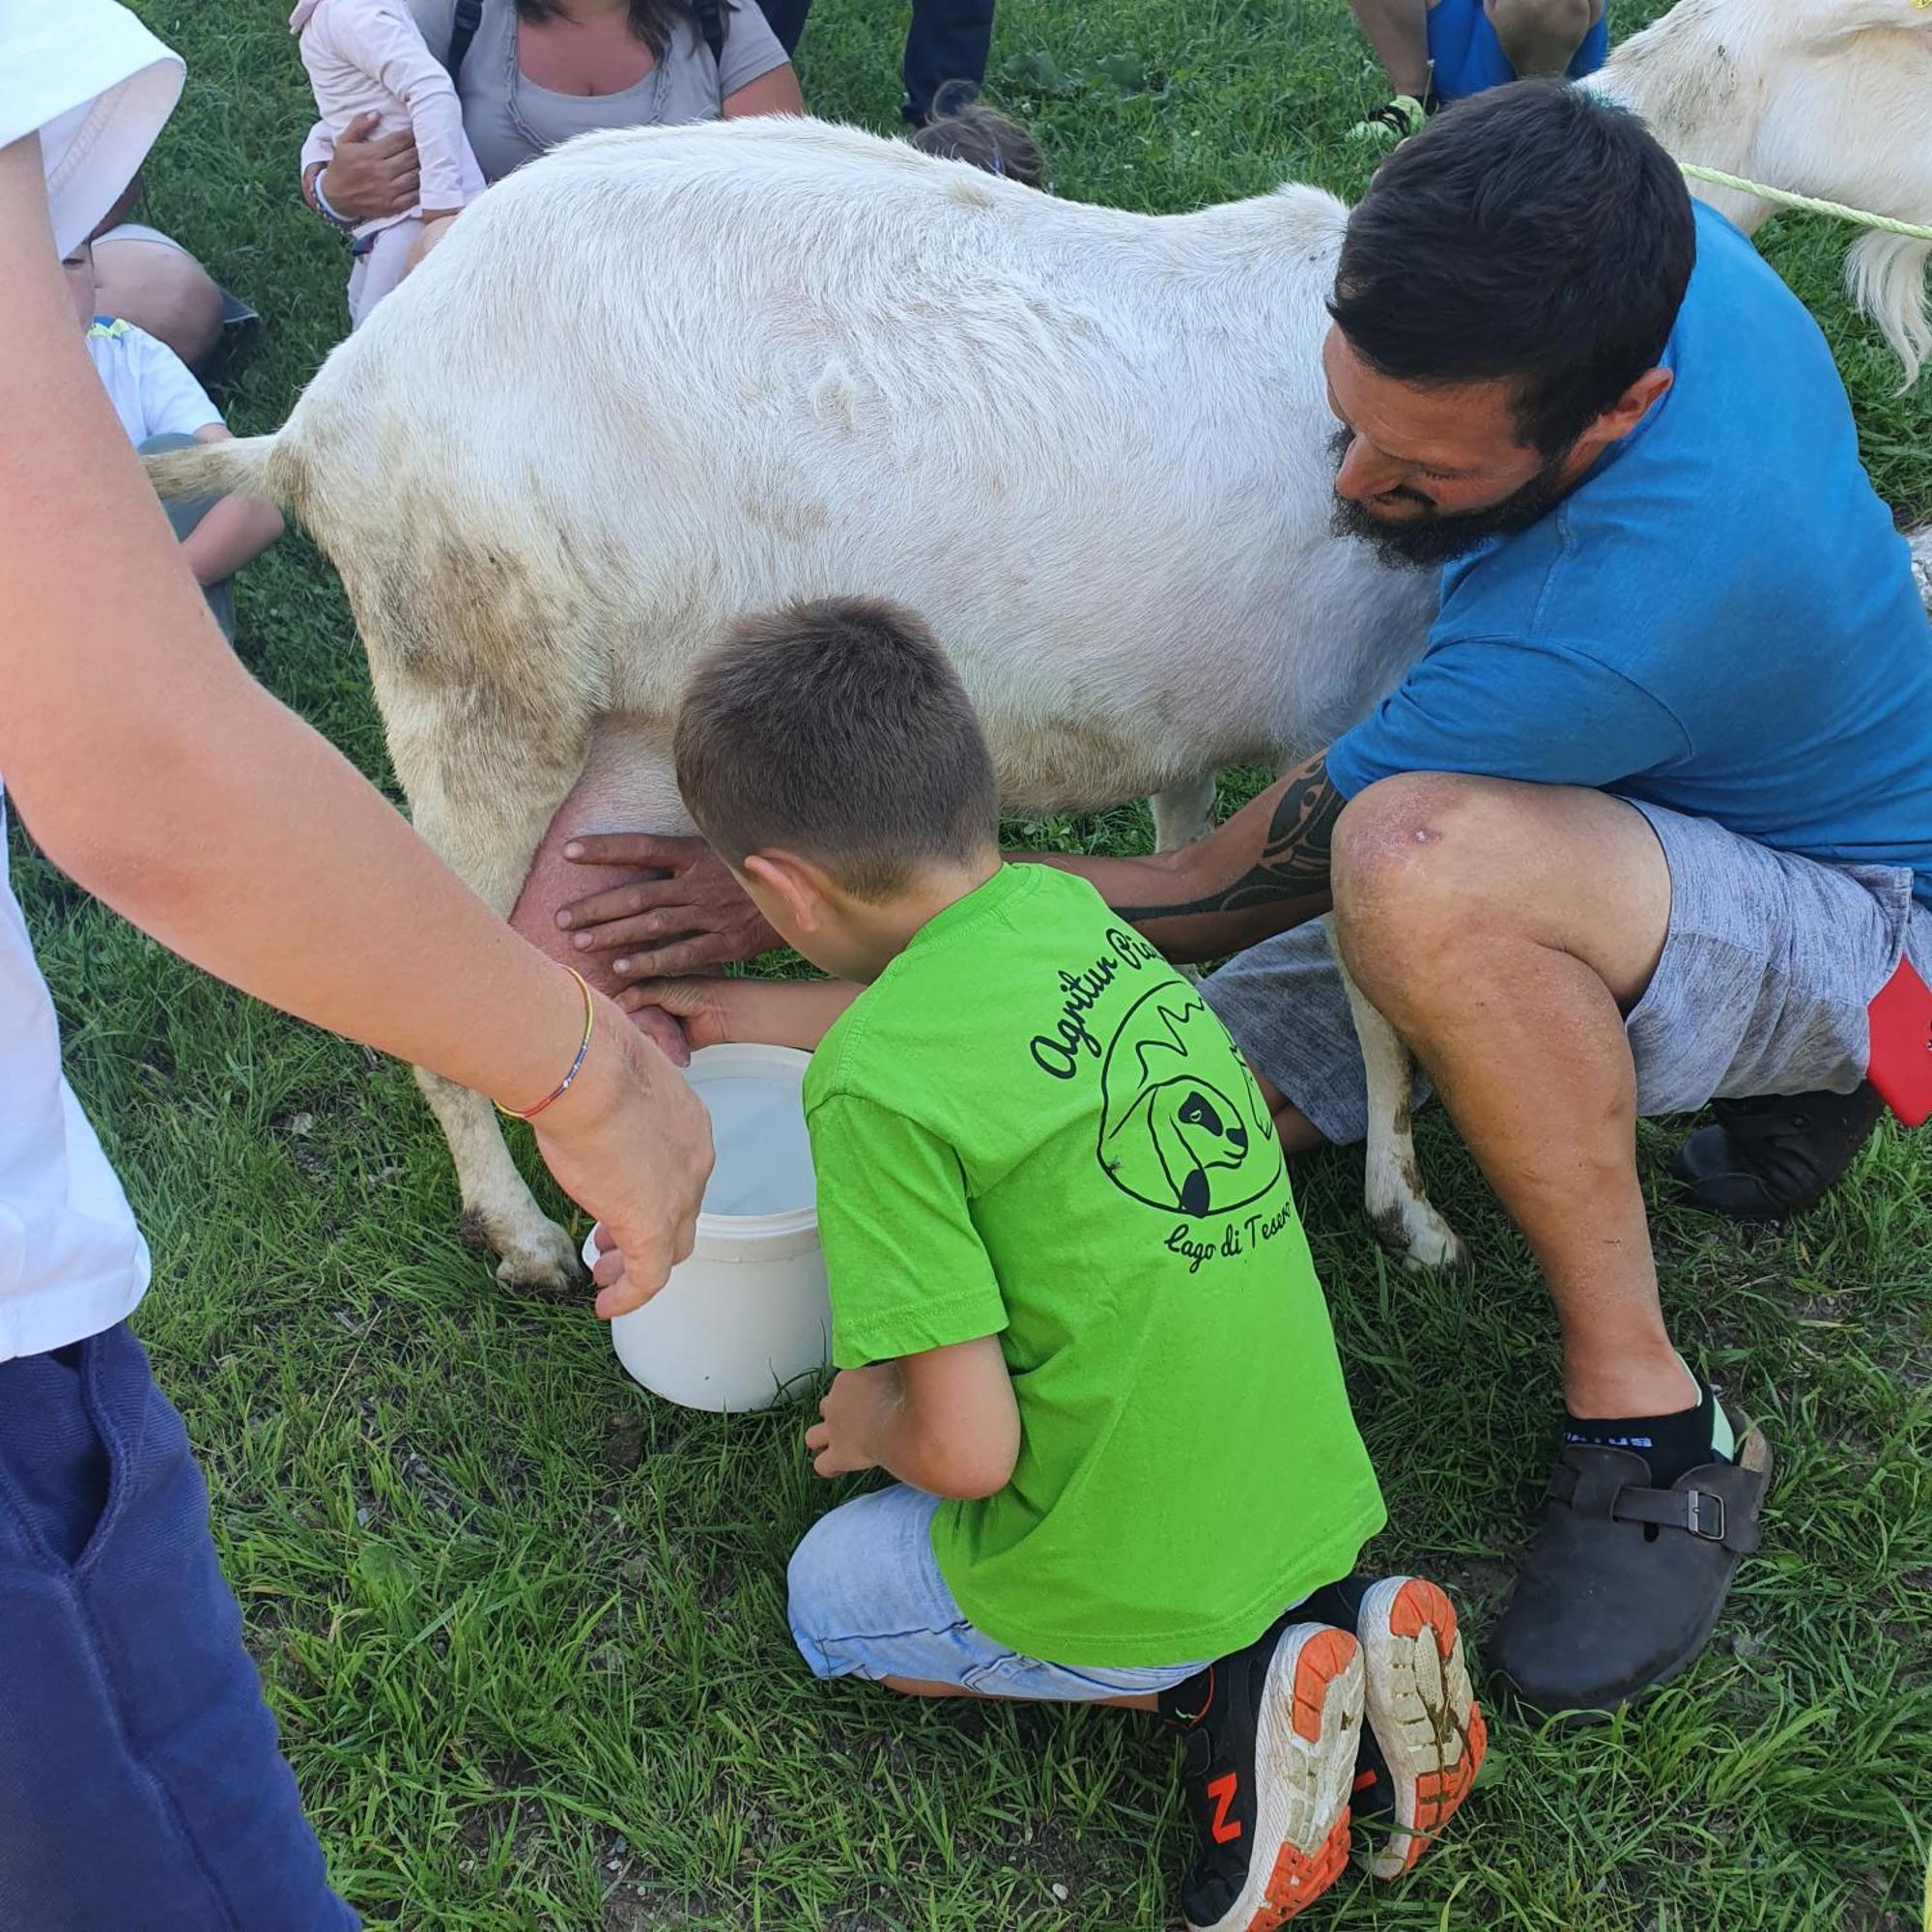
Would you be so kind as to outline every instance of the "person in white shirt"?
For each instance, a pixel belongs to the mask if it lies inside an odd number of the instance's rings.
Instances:
[[[77,321],[84,329],[88,355],[128,439],[141,454],[157,453],[192,442],[225,440],[231,436],[220,414],[185,362],[171,348],[126,319],[97,312],[98,296],[92,245],[82,242],[64,258],[63,269]],[[234,495],[182,499],[165,506],[186,560],[226,638],[235,639],[234,573],[278,540],[284,525],[273,505]]]
[[[180,92],[181,64],[113,0],[71,0],[62,8],[0,6],[0,779],[48,859],[157,940],[246,991],[536,1115],[537,1145],[562,1186],[600,1221],[597,1309],[607,1316],[639,1305],[689,1248],[711,1149],[703,1108],[651,1043],[488,912],[337,753],[253,682],[219,638],[85,350],[57,268],[128,180]],[[61,1071],[55,1015],[19,910],[0,872],[0,1924],[177,1932],[346,1932],[359,1921],[328,1886],[319,1844],[303,1820],[210,1536],[206,1489],[128,1321],[149,1285],[150,1256],[117,1179]]]

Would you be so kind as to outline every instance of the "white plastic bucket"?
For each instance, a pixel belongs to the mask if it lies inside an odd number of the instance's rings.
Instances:
[[[696,1052],[686,1074],[711,1114],[716,1159],[697,1222],[694,1251],[650,1302],[611,1321],[611,1342],[625,1370],[645,1388],[676,1404],[698,1409],[740,1412],[769,1406],[829,1362],[831,1320],[801,1090],[810,1056],[791,1048],[735,1042]],[[596,1258],[593,1244],[585,1242],[586,1264]]]

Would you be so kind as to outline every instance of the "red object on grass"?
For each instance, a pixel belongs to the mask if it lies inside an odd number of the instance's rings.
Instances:
[[[1908,960],[1902,957],[1896,972],[1869,1007],[1869,1039],[1868,1079],[1898,1119],[1908,1127],[1918,1127],[1932,1116],[1932,992]]]

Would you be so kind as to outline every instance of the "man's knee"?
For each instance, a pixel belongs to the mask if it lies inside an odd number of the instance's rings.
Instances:
[[[1407,773],[1370,785],[1347,805],[1338,821],[1333,840],[1332,876],[1338,921],[1347,923],[1390,921],[1412,926],[1463,906],[1492,879],[1498,849],[1517,832],[1521,803],[1511,794],[1523,789],[1506,781],[1453,774]]]
[[[1487,14],[1507,57],[1520,77],[1560,74],[1565,71],[1586,38],[1600,11],[1598,0],[1486,0]]]
[[[1348,805],[1336,825],[1332,868],[1335,926],[1344,958],[1357,982],[1372,1000],[1418,975],[1452,970],[1451,959],[1492,926],[1533,831],[1528,824],[1527,787],[1500,781],[1452,774],[1414,773],[1395,776],[1368,787]]]
[[[132,239],[97,244],[98,299],[103,312],[118,315],[160,340],[191,366],[205,359],[213,349],[221,329],[221,298],[218,287],[192,255],[156,242]]]

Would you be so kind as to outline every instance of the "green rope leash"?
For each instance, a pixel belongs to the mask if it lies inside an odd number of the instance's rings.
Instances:
[[[1778,207],[1835,217],[1861,226],[1893,234],[1912,240],[1932,242],[1932,227],[1859,210],[1845,205],[1768,185],[1701,166],[1679,162],[1680,171],[1688,177],[1751,195]]]

